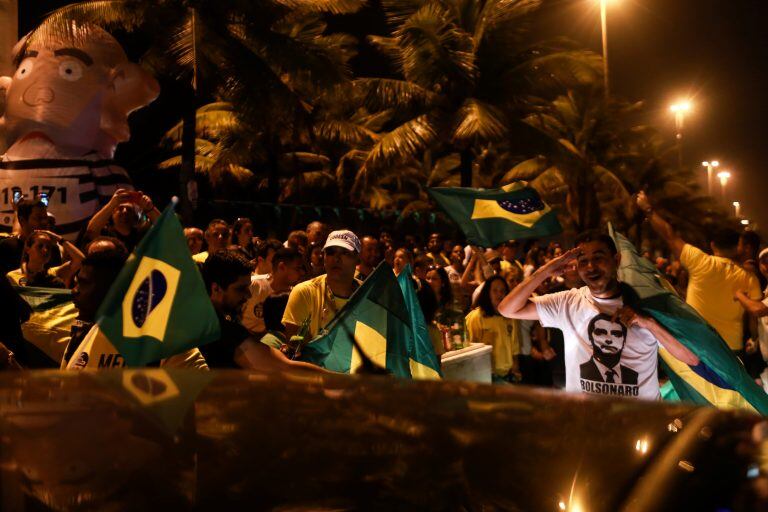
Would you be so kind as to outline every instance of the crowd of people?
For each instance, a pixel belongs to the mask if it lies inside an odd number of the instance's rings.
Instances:
[[[192,259],[197,263],[221,327],[221,339],[156,364],[198,368],[257,368],[285,365],[304,371],[324,371],[293,359],[297,350],[325,327],[380,263],[388,264],[397,276],[408,270],[437,356],[476,342],[492,346],[492,375],[495,383],[519,383],[589,392],[658,398],[657,362],[659,345],[694,368],[699,359],[655,322],[631,310],[622,300],[622,285],[616,276],[620,257],[610,236],[589,232],[577,238],[573,249],[566,250],[557,242],[509,241],[495,248],[479,248],[437,233],[398,233],[387,231],[357,233],[316,221],[280,240],[260,236],[264,227],[246,217],[233,220],[213,219],[204,228],[189,226],[183,230]],[[0,239],[0,269],[7,277],[1,287],[8,321],[0,323],[0,338],[10,366],[78,368],[87,364],[78,348],[96,321],[96,313],[128,257],[160,214],[146,193],[119,189],[74,241],[56,235],[57,227],[43,200],[23,198],[16,206],[17,229]],[[665,257],[644,252],[674,289],[719,332],[730,348],[743,360],[754,377],[767,380],[764,361],[768,356],[768,305],[761,290],[768,272],[768,249],[761,250],[756,233],[724,230],[712,234],[712,243],[705,251],[683,241],[643,193],[636,204],[665,245]],[[60,361],[25,338],[23,324],[32,311],[18,295],[18,287],[70,288],[77,311]],[[108,361],[108,366],[124,366],[118,355]]]

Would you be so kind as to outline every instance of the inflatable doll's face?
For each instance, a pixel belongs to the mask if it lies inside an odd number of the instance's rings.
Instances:
[[[94,53],[74,47],[64,47],[52,49],[37,46],[26,50],[24,57],[16,71],[7,93],[6,106],[6,123],[8,129],[16,134],[26,126],[33,128],[35,124],[40,124],[40,135],[56,139],[66,145],[68,132],[78,132],[81,140],[92,140],[96,138],[100,125],[100,108],[107,85],[108,69],[94,60]]]
[[[101,151],[129,138],[127,117],[130,112],[149,103],[158,95],[159,88],[155,80],[140,67],[128,61],[118,43],[105,32],[95,28],[91,35],[70,41],[33,41],[20,51],[20,62],[13,76],[0,78],[0,95],[5,88],[5,108],[4,123],[10,143],[28,138],[40,137],[48,139],[55,145]]]

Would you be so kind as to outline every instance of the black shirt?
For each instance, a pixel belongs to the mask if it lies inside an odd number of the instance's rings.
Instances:
[[[8,237],[0,238],[0,271],[4,277],[7,273],[20,267],[21,260],[23,249],[23,243],[18,236],[13,235]]]
[[[251,336],[247,329],[237,322],[233,321],[228,317],[217,313],[220,322],[221,334],[219,340],[198,347],[205,358],[210,369],[225,368],[241,368],[236,363],[234,358],[236,349],[247,338]]]

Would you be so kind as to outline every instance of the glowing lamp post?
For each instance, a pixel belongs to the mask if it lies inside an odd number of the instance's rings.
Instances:
[[[676,135],[678,150],[679,167],[682,168],[683,164],[683,153],[682,144],[685,115],[692,110],[692,105],[690,101],[681,101],[670,106],[670,111],[675,115]]]
[[[740,202],[736,201],[735,200],[732,204],[734,208],[735,212],[735,215],[737,218],[740,217]]]
[[[719,161],[706,161],[702,162],[702,166],[707,167],[707,178],[708,196],[712,197],[713,172],[715,168],[719,167]]]
[[[602,39],[603,60],[604,76],[604,92],[606,103],[610,96],[609,64],[608,59],[608,46],[607,23],[607,7],[610,0],[599,0],[600,2],[601,19]]]
[[[717,175],[720,181],[722,197],[724,201],[727,200],[727,193],[726,195],[728,181],[731,177],[731,173],[727,171],[720,171]]]

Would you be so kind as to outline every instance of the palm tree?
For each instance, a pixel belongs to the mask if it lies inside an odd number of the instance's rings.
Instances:
[[[271,171],[269,188],[277,196],[277,161],[281,139],[287,131],[294,135],[303,129],[310,107],[304,99],[308,91],[342,82],[349,77],[345,64],[348,54],[344,51],[352,42],[349,37],[341,35],[323,36],[322,14],[353,13],[365,4],[364,0],[166,0],[92,0],[65,6],[52,13],[33,34],[33,38],[72,35],[72,21],[98,25],[107,29],[140,30],[152,40],[143,60],[157,71],[188,79],[194,96],[183,115],[181,184],[184,191],[195,167],[196,111],[200,97],[225,97],[237,105],[238,115],[260,121],[265,128],[262,133]]]
[[[373,112],[389,113],[390,118],[385,131],[367,152],[354,184],[353,193],[359,197],[374,184],[382,171],[416,159],[428,148],[438,155],[456,152],[460,155],[461,186],[472,186],[472,166],[490,142],[514,139],[522,130],[526,138],[531,136],[519,123],[520,107],[527,93],[539,87],[550,87],[554,84],[577,84],[600,77],[599,58],[593,54],[577,50],[560,43],[543,44],[534,42],[530,28],[541,2],[537,0],[383,0],[384,9],[392,30],[391,37],[370,36],[369,40],[394,62],[400,75],[397,79],[372,78],[358,79],[355,84],[366,91],[366,105]]]
[[[698,236],[706,224],[714,221],[713,201],[700,193],[701,189],[690,170],[680,170],[675,163],[674,146],[652,127],[635,124],[643,109],[642,103],[630,103],[615,99],[606,105],[602,92],[594,87],[568,91],[550,100],[534,100],[530,102],[532,112],[525,121],[555,138],[574,158],[568,161],[550,157],[539,157],[522,162],[505,175],[501,181],[527,180],[542,193],[545,199],[565,213],[563,222],[574,230],[582,230],[610,222],[621,230],[634,229],[639,244],[642,240],[642,218],[634,208],[631,195],[641,190],[649,192],[660,207],[670,209],[670,217],[683,232]]]

